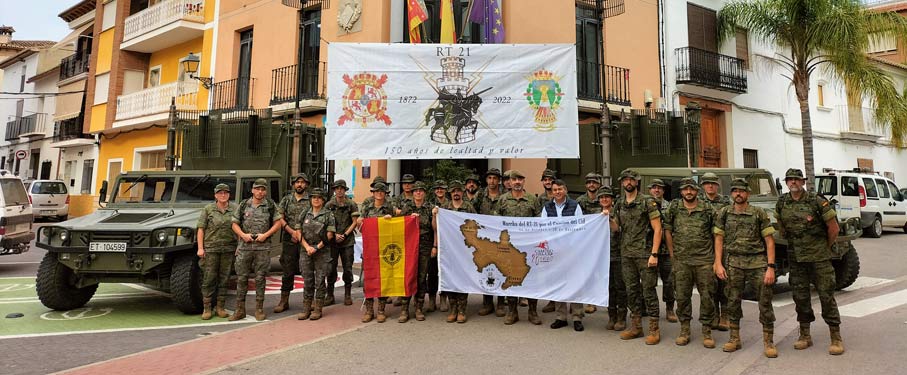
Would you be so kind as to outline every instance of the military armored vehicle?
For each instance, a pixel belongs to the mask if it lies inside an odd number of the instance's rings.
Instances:
[[[37,233],[36,246],[48,251],[39,266],[36,289],[40,300],[46,307],[57,310],[71,310],[85,305],[95,293],[100,283],[142,283],[171,294],[173,302],[180,311],[189,314],[201,313],[203,307],[200,286],[201,272],[196,254],[196,225],[201,207],[214,201],[214,187],[221,183],[228,184],[233,194],[231,198],[236,203],[251,196],[251,185],[256,178],[268,179],[271,198],[277,202],[286,183],[279,172],[271,170],[215,171],[192,170],[188,171],[139,171],[120,174],[109,190],[107,180],[102,183],[100,202],[108,204],[91,214],[54,225],[43,226]],[[275,248],[279,248],[279,236],[272,236]]]
[[[737,169],[731,168],[634,168],[642,176],[640,186],[648,186],[652,179],[658,178],[663,180],[666,185],[664,198],[669,201],[680,197],[679,191],[680,179],[691,176],[698,181],[701,176],[708,172],[715,173],[721,180],[721,195],[730,196],[730,182],[735,178],[743,178],[747,180],[751,188],[749,203],[763,209],[769,214],[776,229],[778,225],[774,213],[782,186],[780,180],[773,178],[770,172],[764,169],[744,168]],[[855,217],[839,222],[841,230],[836,244],[832,249],[832,262],[836,271],[837,289],[843,289],[852,284],[858,277],[860,266],[858,253],[851,241],[861,236],[862,230],[859,218]],[[790,267],[787,254],[787,242],[781,235],[779,230],[774,235],[776,254],[776,278],[788,274]],[[832,201],[836,206],[838,202]]]

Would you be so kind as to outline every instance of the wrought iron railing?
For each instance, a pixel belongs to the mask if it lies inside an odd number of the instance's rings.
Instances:
[[[272,70],[272,81],[270,105],[275,105],[283,103],[295,102],[297,93],[297,85],[300,85],[299,96],[299,100],[316,99],[321,99],[325,98],[326,90],[326,62],[320,61],[305,61],[302,65],[302,79],[297,81],[297,65],[292,65]]]
[[[31,135],[42,135],[45,131],[45,126],[46,114],[40,113],[22,117],[18,117],[7,123],[6,135],[5,140],[10,141],[16,140],[20,137]]]
[[[57,142],[81,138],[91,138],[93,136],[83,133],[83,119],[82,115],[77,117],[65,120],[57,121],[54,128],[53,142]]]
[[[214,83],[209,91],[211,96],[211,109],[244,109],[252,107],[252,94],[256,79],[249,77],[240,77],[232,79]]]
[[[737,93],[745,93],[747,89],[747,76],[744,60],[692,47],[683,47],[675,50],[676,60],[676,82],[680,84],[687,83]]]
[[[164,0],[126,18],[124,25],[124,32],[123,41],[126,42],[132,39],[152,31],[176,21],[188,21],[200,23],[204,22],[204,0]]]
[[[59,80],[64,80],[88,72],[90,64],[90,54],[86,53],[77,53],[62,59],[60,65],[60,75]]]
[[[296,9],[310,9],[318,7],[321,9],[330,9],[330,0],[282,0],[282,4]]]
[[[600,83],[602,78],[602,65],[596,62],[590,62],[577,60],[577,85],[578,97],[585,100],[600,101],[603,99],[602,88]],[[609,103],[628,106],[632,103],[630,102],[629,85],[630,70],[626,68],[604,65],[605,71],[605,92],[604,99]]]
[[[198,82],[194,80],[186,80],[161,85],[118,97],[115,120],[120,120],[168,112],[170,108],[172,98],[176,98],[177,109],[184,110],[195,109],[197,105]]]
[[[586,9],[594,10],[603,13],[605,19],[625,13],[624,0],[575,0],[576,6]]]

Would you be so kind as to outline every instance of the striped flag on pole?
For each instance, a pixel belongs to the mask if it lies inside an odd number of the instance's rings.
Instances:
[[[366,298],[400,296],[411,296],[416,293],[417,285],[418,252],[419,240],[419,223],[417,218],[410,216],[387,219],[383,218],[371,218],[365,219],[361,228],[363,236],[363,263],[364,293]]]

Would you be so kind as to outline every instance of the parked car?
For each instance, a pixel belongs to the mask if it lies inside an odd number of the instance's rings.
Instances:
[[[839,171],[826,169],[823,173],[816,176],[816,191],[829,199],[837,200],[836,210],[840,219],[852,217],[859,217],[864,231],[864,235],[874,238],[880,237],[884,227],[901,229],[907,234],[907,198],[892,180],[878,174],[859,169]]]
[[[35,180],[26,183],[29,199],[33,206],[34,210],[34,215],[36,218],[49,217],[54,217],[61,221],[65,221],[68,217],[70,200],[68,189],[65,183],[60,180]]]
[[[4,171],[0,171],[0,255],[18,254],[28,251],[30,243],[35,237],[32,228],[33,221],[32,208],[22,181],[20,178]]]

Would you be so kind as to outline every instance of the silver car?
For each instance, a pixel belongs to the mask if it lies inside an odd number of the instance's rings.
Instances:
[[[35,218],[48,217],[54,217],[61,221],[67,220],[69,209],[70,199],[67,186],[63,181],[57,180],[35,180],[30,182],[26,183],[29,197],[32,204]]]

